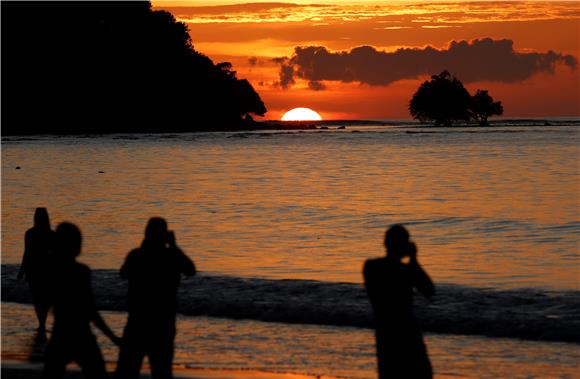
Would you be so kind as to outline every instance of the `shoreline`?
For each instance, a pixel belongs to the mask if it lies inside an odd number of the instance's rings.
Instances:
[[[40,129],[21,133],[6,132],[2,133],[2,137],[19,137],[45,135],[50,136],[96,136],[120,134],[165,134],[234,132],[238,133],[249,132],[282,131],[294,131],[325,130],[332,126],[338,129],[348,129],[353,126],[388,126],[412,128],[446,129],[467,128],[474,129],[525,126],[555,126],[580,123],[580,119],[572,117],[565,117],[556,119],[547,117],[534,119],[516,118],[494,119],[487,125],[481,125],[474,123],[458,123],[450,125],[441,125],[437,126],[430,123],[422,123],[412,119],[374,120],[359,119],[345,120],[335,119],[329,120],[295,121],[265,120],[255,121],[251,124],[223,127],[190,129],[182,127],[167,127],[163,129],[145,127],[141,130],[128,129],[106,130],[95,131],[84,129],[72,132],[60,130],[48,131]]]
[[[347,379],[347,378],[322,375],[315,375],[275,372],[264,371],[249,369],[217,369],[195,368],[176,366],[173,370],[173,378],[176,379],[278,379]],[[32,362],[24,360],[15,359],[11,357],[7,360],[2,354],[1,375],[3,379],[33,379],[40,378],[43,365],[41,362]],[[84,378],[79,367],[75,364],[69,364],[63,379],[80,379]],[[468,378],[464,376],[442,374],[434,374],[434,378],[439,379],[455,379]],[[140,377],[144,379],[151,379],[151,374],[148,365],[144,364]],[[107,362],[107,371],[111,376],[113,374],[115,365]]]
[[[173,371],[173,375],[174,379],[250,379],[250,378],[263,379],[340,379],[332,376],[319,376],[303,374],[283,373],[272,372],[247,369],[217,369],[195,368],[179,366],[174,366]],[[33,362],[16,358],[12,356],[6,357],[3,353],[2,357],[1,372],[2,379],[31,379],[40,377],[43,365],[43,362]],[[75,364],[69,364],[64,378],[82,378],[81,369]],[[151,378],[150,371],[148,365],[144,364],[142,370],[141,377],[145,379]],[[114,371],[115,365],[111,363],[106,363],[107,370],[111,376]]]

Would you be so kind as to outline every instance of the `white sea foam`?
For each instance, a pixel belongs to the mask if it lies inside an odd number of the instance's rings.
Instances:
[[[279,280],[208,275],[202,274],[196,277],[183,280],[179,292],[179,305],[178,312],[184,315],[195,315],[301,324],[311,324],[373,328],[373,319],[364,288],[360,284],[323,282],[306,280]],[[429,302],[416,296],[416,315],[423,329],[428,332],[509,337],[537,340],[580,342],[580,291],[544,291],[537,289],[502,290],[452,285],[437,285],[437,293],[433,301]],[[99,309],[125,311],[126,284],[114,270],[94,270],[93,283]],[[30,303],[30,298],[25,283],[15,281],[17,267],[13,265],[2,265],[2,301]]]

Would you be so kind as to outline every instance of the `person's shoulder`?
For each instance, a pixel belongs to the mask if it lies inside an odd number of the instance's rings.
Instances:
[[[178,246],[172,246],[167,248],[169,253],[174,255],[178,257],[187,256]]]
[[[386,261],[386,259],[385,257],[381,257],[379,258],[375,258],[367,259],[365,262],[364,266],[370,268],[379,267],[384,265]]]
[[[365,276],[370,275],[377,272],[378,271],[383,271],[386,265],[386,260],[383,256],[379,258],[373,258],[366,260],[363,268],[363,272]]]
[[[78,262],[75,262],[73,265],[73,269],[77,274],[85,276],[90,276],[91,272],[90,268],[86,265],[82,263]]]
[[[139,247],[131,250],[127,255],[126,259],[128,260],[137,258],[142,255],[142,249]]]

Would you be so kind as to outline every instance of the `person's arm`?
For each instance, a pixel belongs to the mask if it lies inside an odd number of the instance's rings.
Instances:
[[[95,310],[93,314],[92,320],[96,327],[100,329],[114,344],[119,345],[120,345],[122,339],[114,334],[102,318],[96,309]]]
[[[374,283],[376,274],[373,273],[371,261],[367,260],[363,267],[363,272],[364,284],[370,303],[375,306],[378,296],[376,289],[376,284]]]
[[[182,251],[178,248],[177,247],[177,251],[179,255],[180,267],[181,272],[185,275],[188,276],[192,276],[196,275],[197,272],[196,267],[193,261]]]
[[[410,260],[409,262],[409,266],[412,270],[414,286],[416,287],[419,292],[429,299],[435,294],[435,288],[433,283],[431,279],[427,273],[423,269],[419,263],[417,257],[417,249],[415,244],[411,242],[411,246],[409,256]]]
[[[176,245],[175,234],[171,231],[169,234],[169,246],[176,251],[180,272],[187,276],[195,276],[197,271],[195,265],[191,259]]]
[[[20,280],[24,278],[27,269],[29,258],[29,251],[30,241],[29,243],[30,236],[28,230],[25,234],[24,243],[25,241],[25,246],[22,260],[19,271],[17,275],[17,279]]]
[[[127,279],[129,278],[129,274],[133,252],[132,250],[127,256],[120,270],[120,275],[122,279]]]
[[[91,311],[91,320],[97,328],[101,330],[115,345],[120,345],[121,339],[115,335],[102,318],[97,310],[92,289],[90,271],[88,271],[86,275],[87,280],[85,292],[86,290],[87,301]]]

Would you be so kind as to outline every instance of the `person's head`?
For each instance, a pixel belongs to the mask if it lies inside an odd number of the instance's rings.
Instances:
[[[63,222],[56,227],[56,247],[55,252],[58,259],[65,261],[74,260],[81,253],[82,241],[82,236],[78,227],[71,223]]]
[[[168,226],[166,220],[160,217],[152,217],[148,222],[145,231],[145,238],[144,242],[150,244],[159,245],[163,245],[168,242]]]
[[[46,229],[50,229],[50,222],[48,213],[46,208],[42,207],[38,207],[35,211],[34,218],[34,226],[35,228]]]
[[[396,224],[388,228],[385,234],[384,244],[387,251],[387,255],[397,258],[403,258],[407,253],[407,248],[409,244],[409,240],[410,236],[406,228],[402,225]]]

